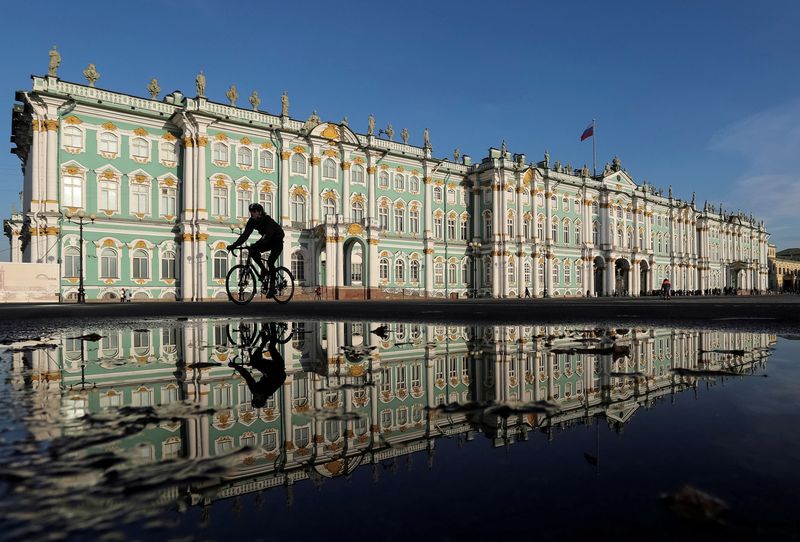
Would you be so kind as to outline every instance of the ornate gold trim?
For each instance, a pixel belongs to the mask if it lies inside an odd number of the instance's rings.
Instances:
[[[281,159],[285,161],[289,160],[292,154],[290,151],[282,151],[281,154]]]
[[[79,125],[83,122],[78,117],[74,115],[70,115],[64,119],[64,123],[71,125]]]
[[[321,158],[318,156],[312,156],[310,159],[311,165],[314,166],[319,165],[321,162]]]
[[[350,170],[351,168],[351,163],[346,161],[341,163],[341,169],[345,171]]]
[[[45,123],[45,127],[47,131],[57,131],[59,125],[58,121],[50,119],[44,121]]]
[[[199,136],[197,139],[197,143],[199,147],[206,147],[207,145],[208,140],[206,136]]]

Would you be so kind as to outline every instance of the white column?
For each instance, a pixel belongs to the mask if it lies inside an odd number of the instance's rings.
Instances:
[[[333,275],[335,282],[335,286],[344,286],[343,274],[344,266],[344,261],[343,239],[337,235],[334,239],[335,247],[335,271]],[[328,263],[329,268],[332,263]]]
[[[433,249],[429,248],[424,249],[425,282],[424,287],[426,296],[431,296],[433,292]],[[447,271],[445,263],[445,274]]]
[[[57,177],[58,161],[58,150],[57,145],[59,124],[57,120],[45,120],[46,128],[47,145],[46,160],[46,189],[45,194],[40,194],[40,198],[45,198],[44,207],[46,211],[58,211]],[[86,186],[84,186],[83,196],[84,198],[84,203],[83,207],[86,208]]]
[[[282,151],[280,154],[280,201],[280,213],[281,221],[284,225],[288,224],[290,220],[289,205],[289,160],[291,155],[291,151]]]
[[[606,264],[604,276],[606,283],[604,289],[604,296],[611,296],[616,287],[615,282],[615,259],[608,257],[610,258],[606,258]]]
[[[375,165],[371,165],[367,168],[368,178],[367,194],[368,203],[367,207],[368,217],[373,219],[376,218],[376,192],[375,188],[377,167]],[[374,157],[368,154],[369,163],[374,162]],[[426,202],[426,215],[425,219],[427,222],[427,199]]]
[[[345,222],[351,222],[351,216],[350,193],[351,171],[351,162],[342,161],[342,174],[343,178],[342,183],[342,190],[341,213],[343,216]]]
[[[540,285],[538,269],[539,265],[539,260],[542,255],[535,252],[532,255],[532,290],[531,295],[534,297],[538,297],[541,285]]]
[[[320,223],[320,197],[319,182],[321,157],[312,155],[310,158],[311,166],[310,192],[311,206],[311,219],[310,223],[313,228]]]
[[[545,257],[545,272],[544,270],[545,278],[545,285],[546,293],[545,297],[552,297],[554,285],[552,279],[552,262],[553,254],[549,252],[544,255]]]
[[[596,291],[595,287],[594,272],[593,265],[593,261],[590,257],[588,260],[584,262],[585,276],[585,285],[588,286],[584,289],[589,291],[591,295],[595,295]]]

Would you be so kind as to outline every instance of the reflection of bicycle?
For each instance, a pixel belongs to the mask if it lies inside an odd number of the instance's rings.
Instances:
[[[231,268],[226,277],[226,289],[229,297],[234,303],[242,305],[249,303],[255,295],[260,281],[262,295],[268,295],[281,304],[287,303],[293,296],[295,287],[293,276],[289,269],[281,266],[275,268],[274,282],[270,278],[260,279],[260,271],[248,252],[246,261],[238,264]],[[246,247],[238,247],[231,249],[243,251]],[[267,261],[262,255],[262,262]]]
[[[245,348],[256,347],[260,336],[267,342],[273,341],[278,344],[284,344],[292,339],[294,331],[286,322],[265,322],[261,323],[261,331],[257,322],[250,322],[242,321],[236,326],[229,324],[226,329],[227,336],[231,344],[239,348]]]

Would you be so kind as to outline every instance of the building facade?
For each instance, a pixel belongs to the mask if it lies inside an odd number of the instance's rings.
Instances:
[[[75,422],[122,407],[145,407],[126,414],[129,424],[137,414],[148,418],[147,428],[99,446],[133,462],[220,459],[246,447],[217,486],[170,490],[172,499],[191,494],[194,504],[311,480],[317,482],[395,457],[426,452],[431,463],[440,437],[486,438],[495,446],[503,446],[541,434],[603,420],[620,429],[639,411],[684,390],[706,391],[698,382],[710,376],[709,386],[724,384],[724,375],[747,375],[765,367],[777,337],[757,332],[577,328],[558,326],[456,326],[392,323],[392,340],[384,341],[371,332],[378,324],[369,322],[290,322],[291,339],[276,347],[274,363],[285,363],[286,381],[261,408],[254,408],[248,383],[226,365],[228,361],[248,362],[247,350],[234,342],[240,320],[194,319],[158,327],[135,329],[109,326],[62,333],[47,343],[13,349],[9,376],[17,389],[32,392],[30,419],[47,418],[33,428],[35,439],[53,439],[64,434],[80,434]],[[500,405],[517,406],[551,404],[550,413],[524,411],[504,418],[488,407]],[[95,343],[82,340],[80,335],[91,332],[103,337]],[[364,356],[345,356],[342,347],[363,350]]]
[[[24,173],[22,210],[4,223],[14,261],[59,263],[62,271],[61,291],[63,299],[76,298],[81,275],[88,300],[115,298],[124,287],[138,298],[195,301],[226,297],[223,279],[235,260],[224,248],[240,234],[250,202],[261,202],[286,230],[282,264],[290,268],[301,286],[322,286],[328,298],[373,297],[395,292],[437,297],[456,296],[524,297],[526,289],[534,296],[639,295],[657,289],[666,277],[677,291],[767,290],[767,230],[753,218],[680,199],[635,181],[616,158],[597,175],[549,159],[527,164],[525,155],[494,148],[479,162],[455,155],[456,160],[434,158],[426,129],[422,146],[411,145],[404,129],[401,142],[375,135],[372,118],[366,135],[353,132],[347,122],[322,122],[314,112],[305,122],[291,118],[285,96],[280,116],[257,110],[259,99],[251,97],[252,110],[235,106],[236,94],[229,91],[230,106],[206,100],[204,80],[194,99],[175,92],[158,101],[63,81],[51,75],[33,78],[32,91],[18,93],[13,115],[12,139]]]

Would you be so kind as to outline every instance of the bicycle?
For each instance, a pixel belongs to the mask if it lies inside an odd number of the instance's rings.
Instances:
[[[269,290],[270,277],[261,280],[259,270],[253,261],[248,250],[247,260],[236,265],[230,269],[226,277],[226,289],[230,300],[239,305],[244,305],[250,302],[255,295],[260,280],[262,295],[266,295]],[[281,304],[288,303],[293,296],[295,288],[294,278],[289,269],[281,266],[275,268],[273,300]],[[231,250],[240,250],[240,262],[242,262],[241,253],[248,247],[236,247]],[[262,255],[262,261],[266,267],[265,259]]]

